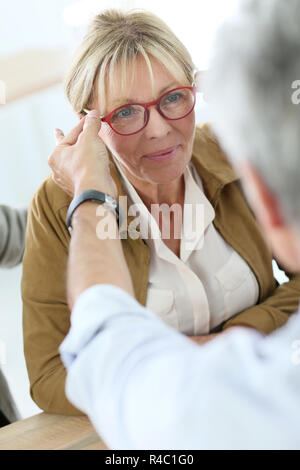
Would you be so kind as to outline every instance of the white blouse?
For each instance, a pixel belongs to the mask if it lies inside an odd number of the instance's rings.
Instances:
[[[148,227],[148,238],[144,238],[150,249],[150,267],[146,306],[160,316],[162,320],[179,331],[189,336],[207,334],[221,323],[236,314],[257,303],[259,291],[257,280],[249,266],[243,259],[222,237],[217,231],[212,223],[215,217],[214,209],[204,194],[201,179],[191,161],[184,172],[185,188],[185,197],[184,204],[190,204],[190,208],[200,207],[203,215],[202,223],[195,232],[196,223],[195,219],[196,211],[184,210],[179,259],[163,242],[156,220],[150,213],[133,186],[128,180],[116,159],[114,159],[123,181],[124,187],[129,199],[129,204],[139,204],[139,219],[142,225]]]

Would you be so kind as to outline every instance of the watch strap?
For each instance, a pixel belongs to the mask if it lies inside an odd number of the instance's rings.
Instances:
[[[120,210],[119,206],[116,200],[111,196],[105,193],[95,190],[86,190],[74,197],[68,209],[66,220],[66,224],[69,231],[71,231],[72,227],[71,222],[72,216],[77,207],[86,201],[93,201],[101,203],[105,203],[109,205],[113,208],[117,215],[118,224],[120,228],[121,223]]]

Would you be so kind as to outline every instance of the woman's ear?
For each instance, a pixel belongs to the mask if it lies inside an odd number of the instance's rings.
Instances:
[[[79,113],[77,113],[78,116],[80,120],[84,117]]]

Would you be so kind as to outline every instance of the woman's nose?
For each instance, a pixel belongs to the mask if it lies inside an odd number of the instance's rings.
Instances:
[[[145,135],[149,138],[157,138],[164,137],[170,132],[171,128],[171,122],[164,118],[159,112],[155,106],[151,106],[151,108],[148,108],[149,116],[148,122],[145,128]]]

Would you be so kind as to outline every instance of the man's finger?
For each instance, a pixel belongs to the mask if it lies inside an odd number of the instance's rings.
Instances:
[[[65,144],[72,145],[76,143],[79,136],[83,129],[84,121],[85,121],[85,117],[83,117],[71,131],[58,143],[63,144]]]
[[[96,109],[92,110],[86,115],[84,124],[83,129],[83,134],[86,135],[93,135],[97,136],[100,130],[101,125],[101,121],[99,112]]]
[[[61,142],[64,137],[64,133],[59,129],[57,127],[54,131],[54,133],[55,141],[57,145]]]

